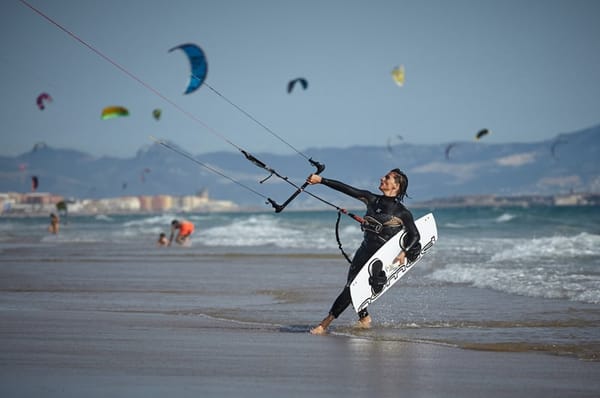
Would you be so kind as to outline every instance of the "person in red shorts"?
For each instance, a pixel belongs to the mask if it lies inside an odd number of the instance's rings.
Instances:
[[[191,222],[186,220],[180,221],[176,219],[171,222],[171,232],[168,245],[170,246],[172,242],[174,237],[177,244],[183,245],[190,242],[190,238],[194,230],[194,224]],[[177,231],[177,235],[175,236],[176,231]]]

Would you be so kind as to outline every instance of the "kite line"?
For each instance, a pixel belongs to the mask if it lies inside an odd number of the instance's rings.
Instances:
[[[194,115],[182,107],[148,83],[143,80],[95,47],[25,0],[18,0],[24,5],[81,44],[134,80],[168,103],[176,109],[194,121],[198,123],[211,133],[224,141],[242,153],[247,160],[271,174],[259,183],[262,183],[272,176],[276,176],[296,188],[296,191],[281,205],[268,197],[266,202],[273,206],[276,212],[280,212],[309,185],[307,181],[301,186],[296,185],[285,176],[281,174],[260,160]],[[316,161],[306,155],[297,149],[275,132],[249,113],[226,97],[207,83],[203,82],[210,90],[282,142],[292,149],[299,155],[305,158],[310,164],[316,168],[316,174],[320,174],[325,168],[323,164]],[[173,150],[175,148],[167,146],[163,141],[157,142],[164,147]],[[213,168],[207,167],[210,170],[224,177],[224,173],[218,172]],[[178,151],[179,154],[186,157],[196,159],[189,155]],[[255,193],[258,192],[241,183],[239,184]],[[205,167],[208,165],[202,164]]]
[[[346,215],[362,225],[366,223],[364,219],[304,189],[310,184],[306,181],[300,186],[290,181],[288,177],[281,174],[233,142],[190,112],[180,106],[168,97],[93,46],[71,31],[66,28],[44,13],[24,0],[18,0],[23,4],[106,61],[184,114],[192,120],[200,124],[207,130],[241,152],[247,160],[271,174],[259,182],[262,183],[274,175],[296,188],[295,192],[281,204],[266,196],[254,189],[236,180],[217,169],[199,160],[187,152],[164,141],[151,137],[159,145],[180,155],[220,176],[229,180],[262,198],[275,209],[276,214],[283,211],[287,205],[303,192],[337,210],[336,233],[336,239],[340,250],[347,261],[351,263],[350,259],[343,249],[339,234],[339,228],[340,218],[342,214]],[[315,174],[319,174],[325,169],[325,165],[310,158],[296,148],[245,110],[230,100],[206,82],[201,82],[213,92],[243,114],[308,161],[316,170]],[[198,79],[196,75],[191,76]]]
[[[283,205],[279,205],[271,199],[241,182],[236,180],[217,169],[199,160],[184,150],[157,138],[150,136],[153,141],[159,145],[178,154],[203,167],[215,173],[246,189],[264,199],[274,207],[277,213],[281,212],[285,206],[295,198],[300,192],[304,192],[316,199],[336,209],[337,211],[337,217],[335,225],[335,234],[338,247],[346,261],[351,264],[353,262],[343,248],[339,232],[339,228],[342,214],[346,215],[362,225],[366,222],[363,218],[320,197],[303,189],[309,184],[306,181],[301,188],[291,182],[290,183],[298,188],[296,191]]]

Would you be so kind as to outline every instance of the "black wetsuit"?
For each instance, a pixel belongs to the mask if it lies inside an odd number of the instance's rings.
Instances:
[[[366,204],[367,208],[365,218],[371,220],[370,226],[366,225],[363,229],[364,233],[364,239],[354,255],[348,274],[346,285],[333,304],[329,313],[336,318],[351,304],[350,284],[354,278],[372,255],[387,241],[403,228],[407,231],[405,237],[399,244],[402,249],[407,252],[407,256],[411,261],[414,254],[418,256],[420,235],[415,225],[411,212],[402,204],[398,198],[378,195],[366,190],[361,190],[335,180],[323,178],[320,183],[357,199]],[[360,318],[366,317],[368,313],[366,308],[359,313]],[[374,229],[373,225],[381,224],[377,233]]]

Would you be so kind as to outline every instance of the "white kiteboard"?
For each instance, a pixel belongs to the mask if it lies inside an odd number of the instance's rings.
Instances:
[[[414,221],[420,235],[421,252],[418,257],[412,262],[407,262],[404,264],[394,263],[395,258],[400,254],[401,250],[399,243],[406,233],[404,229],[395,235],[384,244],[366,263],[351,283],[350,288],[352,303],[357,313],[379,298],[393,285],[409,271],[437,241],[437,229],[435,220],[433,214],[430,213]]]

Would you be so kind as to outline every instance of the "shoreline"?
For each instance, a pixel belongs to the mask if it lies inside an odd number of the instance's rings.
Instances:
[[[236,397],[306,396],[321,397],[407,396],[472,398],[487,397],[595,397],[600,389],[599,334],[600,310],[595,303],[576,301],[577,295],[554,297],[539,291],[503,289],[502,285],[483,285],[455,278],[483,271],[489,281],[497,269],[505,269],[502,261],[487,262],[489,256],[511,250],[504,237],[505,223],[500,223],[499,236],[484,244],[468,235],[440,240],[440,248],[369,309],[374,321],[371,330],[355,329],[356,314],[350,307],[336,320],[327,336],[314,336],[308,333],[324,316],[343,285],[348,267],[332,244],[320,254],[314,251],[321,239],[331,239],[330,217],[295,215],[282,216],[285,225],[265,217],[242,217],[234,224],[227,223],[221,233],[257,236],[265,229],[281,241],[306,239],[306,246],[279,246],[277,239],[268,244],[223,241],[223,245],[157,248],[154,234],[140,237],[138,226],[162,226],[166,219],[89,218],[72,224],[81,226],[81,231],[65,229],[65,235],[55,237],[38,230],[41,221],[4,221],[8,235],[0,246],[0,396],[40,397],[88,396],[93,397],[201,396]],[[589,279],[594,283],[597,234],[581,247],[593,254],[568,264],[557,263],[538,272],[544,276],[581,276],[580,266],[590,266]],[[589,231],[595,231],[595,209],[568,211],[569,221],[590,219]],[[552,244],[554,248],[540,261],[560,255],[566,244],[576,242],[569,238]],[[514,267],[514,283],[524,280],[518,273],[531,271],[532,267]],[[456,258],[448,261],[447,252],[458,245],[460,249]],[[493,227],[500,212],[485,212]],[[288,225],[305,226],[288,236]],[[435,277],[435,272],[453,270],[453,274]],[[136,227],[119,228],[132,222]]]
[[[41,306],[51,312],[62,312],[67,298],[73,311],[86,311],[102,316],[107,313],[139,315],[144,314],[203,317],[217,324],[253,326],[267,330],[285,329],[295,333],[306,332],[320,320],[322,310],[327,308],[345,268],[338,253],[304,253],[300,251],[283,252],[217,251],[164,250],[154,247],[135,246],[127,250],[99,255],[87,254],[99,246],[96,242],[67,247],[56,247],[28,245],[5,246],[0,253],[0,274],[5,278],[0,284],[0,315],[4,308],[27,310]],[[570,318],[545,320],[532,311],[532,319],[509,316],[505,319],[496,319],[483,315],[488,307],[470,304],[468,308],[482,315],[471,320],[466,318],[457,323],[450,322],[443,314],[447,305],[434,298],[438,289],[435,285],[424,290],[419,274],[425,270],[416,269],[412,274],[415,286],[410,278],[397,290],[375,306],[373,328],[366,330],[355,329],[353,311],[347,310],[331,328],[331,335],[401,344],[429,344],[490,353],[515,353],[540,354],[600,363],[600,342],[592,339],[574,344],[569,339],[550,341],[528,337],[528,333],[518,335],[521,330],[551,327],[567,330],[571,328],[596,328],[600,321],[600,312],[594,304],[533,297],[521,297],[491,290],[458,285],[445,288],[441,295],[496,304],[492,306],[512,308],[517,312],[530,311],[532,305],[541,311],[549,305],[556,311],[576,311]],[[239,290],[225,272],[228,267],[243,269],[252,274],[246,276],[251,287]],[[427,321],[416,321],[400,315],[420,310],[419,294],[429,299]],[[283,266],[282,271],[299,275],[284,282],[269,283],[270,278],[277,278],[277,274],[270,274]],[[321,272],[323,280],[303,281],[311,272],[312,267]],[[404,295],[409,299],[401,309],[396,307],[395,300],[403,300]],[[484,337],[486,330],[501,333],[490,340]],[[270,276],[264,280],[254,271],[268,270]],[[452,338],[435,332],[444,329],[452,331]],[[313,321],[302,326],[287,325],[291,317],[294,323]],[[309,314],[304,312],[304,306],[316,300]],[[164,302],[166,307],[153,305],[151,301]],[[135,258],[144,255],[148,256],[141,263]],[[208,274],[217,280],[204,279]],[[293,268],[284,267],[291,261]],[[501,337],[507,331],[509,337]]]
[[[166,314],[108,311],[90,313],[79,311],[28,311],[23,314],[2,310],[3,324],[2,352],[0,363],[0,392],[4,396],[32,396],[59,397],[82,395],[97,397],[132,397],[153,395],[192,396],[294,396],[337,397],[376,395],[397,397],[399,389],[407,396],[486,397],[514,397],[527,391],[527,397],[595,397],[600,386],[600,364],[532,353],[492,352],[469,350],[432,343],[375,341],[335,333],[324,336],[312,336],[304,331],[309,325],[267,326],[249,322],[232,322],[190,313]]]

